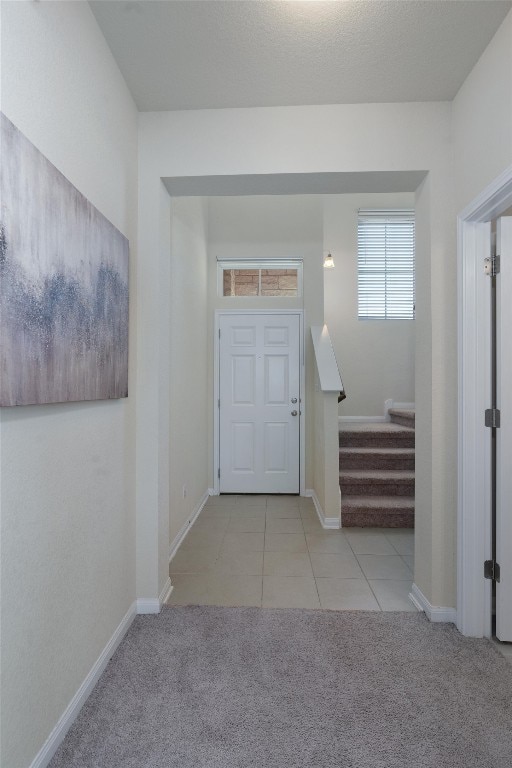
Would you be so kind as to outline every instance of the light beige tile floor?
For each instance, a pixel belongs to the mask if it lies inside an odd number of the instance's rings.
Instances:
[[[189,604],[291,608],[321,608],[335,610],[416,611],[408,596],[412,586],[414,561],[414,531],[405,529],[349,529],[338,531],[322,529],[311,499],[294,496],[219,496],[210,498],[171,562],[170,572],[173,589],[168,603],[179,605]]]

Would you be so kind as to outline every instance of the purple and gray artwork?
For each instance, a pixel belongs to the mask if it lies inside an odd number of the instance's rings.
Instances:
[[[0,113],[1,146],[0,195],[0,406],[11,406],[127,397],[128,392],[128,241],[27,139],[4,115]]]

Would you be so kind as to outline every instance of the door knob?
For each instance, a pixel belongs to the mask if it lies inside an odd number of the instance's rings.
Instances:
[[[295,404],[296,402],[297,404],[297,397],[296,399],[295,397],[291,399],[291,403]]]
[[[298,414],[297,410],[292,410],[291,413],[292,416],[297,416],[297,412]]]

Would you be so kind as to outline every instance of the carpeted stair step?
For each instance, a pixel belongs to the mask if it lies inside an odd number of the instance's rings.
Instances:
[[[405,470],[414,471],[415,465],[415,451],[411,448],[339,448],[339,467],[340,471],[354,470]]]
[[[395,471],[391,470],[375,471],[340,471],[340,485],[343,498],[350,496],[407,496],[414,497],[415,476],[413,471]]]
[[[356,423],[343,426],[339,433],[339,443],[341,448],[351,447],[356,448],[414,448],[415,442],[415,430],[411,428],[388,422],[376,422],[374,423]]]
[[[415,411],[406,409],[390,409],[388,413],[391,419],[391,422],[400,425],[412,428],[415,428]]]
[[[409,497],[393,496],[372,496],[364,497],[350,497],[342,499],[341,515],[343,528],[351,527],[414,528],[414,499]]]

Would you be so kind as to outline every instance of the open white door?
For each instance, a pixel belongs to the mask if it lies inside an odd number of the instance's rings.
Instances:
[[[497,223],[496,253],[500,258],[500,270],[496,278],[496,354],[497,376],[497,406],[500,413],[500,427],[496,431],[496,558],[500,568],[500,577],[496,584],[496,635],[499,640],[512,642],[512,217],[501,217]]]
[[[510,506],[507,517],[506,500],[510,504],[512,475],[511,422],[511,376],[512,288],[510,239],[510,226],[504,219],[500,222],[498,236],[502,259],[502,268],[497,280],[499,311],[499,386],[494,386],[492,358],[492,285],[481,266],[491,255],[491,221],[508,216],[512,205],[512,165],[484,189],[458,216],[459,388],[459,433],[458,534],[457,627],[466,636],[491,637],[496,628],[493,623],[493,601],[498,613],[498,636],[512,641],[511,593],[512,544]],[[493,406],[502,410],[501,428],[495,430],[500,443],[500,473],[498,481],[499,509],[493,504],[492,483],[492,446],[496,444],[482,414]],[[503,569],[496,596],[495,583],[484,577],[482,563],[496,558],[496,548],[493,544],[492,528],[493,509],[498,512],[498,562]]]
[[[221,315],[219,325],[219,415],[220,493],[300,493],[300,318],[298,314],[244,314]]]

